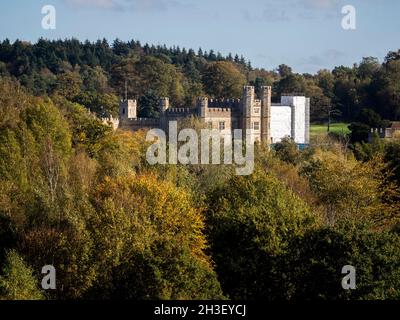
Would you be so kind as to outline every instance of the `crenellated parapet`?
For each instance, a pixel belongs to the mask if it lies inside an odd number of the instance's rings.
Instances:
[[[144,128],[168,128],[169,121],[179,121],[192,117],[197,117],[209,127],[227,131],[241,128],[245,133],[256,141],[267,144],[275,143],[288,136],[293,138],[296,143],[307,144],[309,140],[309,118],[310,100],[304,96],[284,95],[279,104],[271,104],[272,90],[270,86],[261,86],[257,97],[254,86],[244,86],[242,99],[214,99],[206,97],[198,97],[194,107],[175,107],[171,105],[168,97],[160,98],[159,103],[160,118],[137,118],[136,112],[137,106],[137,100],[122,100],[120,104],[120,117],[118,127],[130,130],[138,130]]]
[[[168,108],[170,109],[166,110],[166,115],[175,114],[179,114],[186,115],[184,114],[190,115],[194,113],[195,111],[195,109],[193,108]]]
[[[152,118],[133,118],[129,119],[126,119],[120,120],[119,124],[119,128],[134,131],[139,130],[145,128],[159,128],[160,126],[160,119]]]
[[[241,106],[241,100],[239,99],[210,99],[208,105],[209,108],[231,108],[229,109],[240,108]]]
[[[136,118],[132,119],[128,119],[123,122],[127,123],[138,124],[144,124],[142,125],[149,124],[157,124],[159,123],[159,119],[155,118]]]

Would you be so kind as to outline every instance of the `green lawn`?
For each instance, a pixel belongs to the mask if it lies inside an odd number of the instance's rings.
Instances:
[[[331,124],[330,131],[331,132],[339,134],[347,134],[351,132],[348,128],[349,123],[333,123],[335,124]],[[310,133],[311,136],[314,136],[327,134],[327,125],[315,124],[311,124]]]

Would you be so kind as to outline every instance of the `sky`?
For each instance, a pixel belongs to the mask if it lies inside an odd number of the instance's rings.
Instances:
[[[111,42],[116,38],[123,40],[139,39],[142,43],[174,45],[187,48],[219,51],[225,55],[230,52],[241,55],[250,60],[253,66],[271,70],[283,63],[292,67],[295,72],[306,73],[314,73],[321,69],[330,69],[341,65],[350,66],[361,61],[362,57],[375,56],[382,61],[388,52],[400,49],[400,0],[199,0],[20,0],[2,1],[0,3],[0,40],[7,38],[13,41],[17,39],[35,42],[41,37],[51,39],[75,38],[93,41],[104,38]],[[46,30],[42,28],[42,8],[46,5],[52,5],[56,10],[56,30]],[[349,4],[355,8],[356,30],[346,30],[342,28],[342,7]]]

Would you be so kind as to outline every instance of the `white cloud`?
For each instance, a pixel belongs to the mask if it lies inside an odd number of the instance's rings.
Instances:
[[[178,1],[180,0],[63,0],[68,4],[77,7],[95,7],[103,9],[131,10],[140,11],[164,11],[170,8],[186,7],[187,6]]]
[[[337,65],[346,64],[346,60],[347,56],[344,52],[334,49],[329,49],[321,53],[309,56],[310,57],[304,57],[296,60],[296,64],[303,69],[308,70],[312,70],[313,73],[321,69],[328,68],[332,65]]]
[[[341,0],[302,0],[306,6],[322,9],[329,9],[334,7],[338,5],[340,1]]]
[[[344,0],[267,0],[263,10],[258,9],[250,10],[247,8],[242,10],[242,15],[245,20],[250,21],[255,21],[259,20],[271,22],[287,21],[292,20],[301,19],[299,20],[328,19],[340,15],[340,8],[339,4]]]
[[[103,8],[111,8],[115,6],[115,1],[113,0],[65,0],[66,3],[70,5],[77,6],[91,6]]]

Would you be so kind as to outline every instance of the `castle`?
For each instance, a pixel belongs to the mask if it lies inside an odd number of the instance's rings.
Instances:
[[[197,117],[211,128],[229,133],[234,129],[241,129],[248,134],[252,134],[255,141],[271,144],[277,143],[286,137],[290,137],[299,145],[309,145],[310,109],[310,99],[303,96],[283,95],[279,104],[271,103],[272,90],[270,86],[261,87],[260,99],[256,99],[254,86],[245,86],[242,99],[209,99],[205,97],[198,98],[196,106],[189,108],[174,108],[169,105],[169,98],[160,98],[160,118],[137,118],[137,100],[121,100],[119,114],[119,119],[107,119],[116,128],[135,131],[142,129],[149,129],[158,128],[167,131],[169,121],[177,121],[191,117]]]
[[[382,139],[386,139],[390,140],[395,139],[400,139],[400,123],[399,121],[395,121],[390,124],[390,127],[386,128],[371,128],[368,138],[368,141],[371,143],[375,137],[378,137]]]

